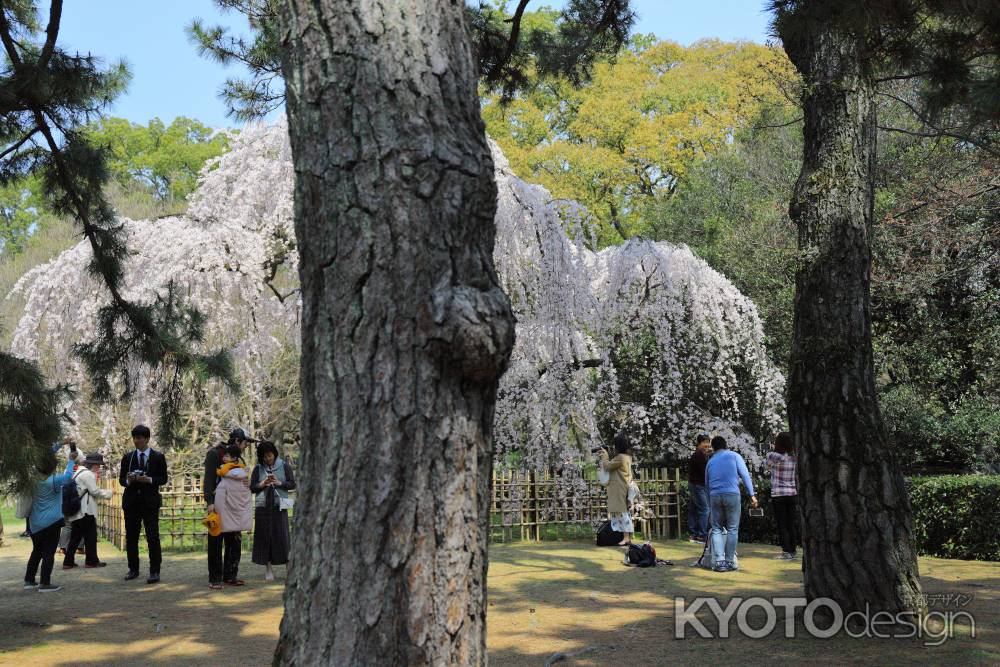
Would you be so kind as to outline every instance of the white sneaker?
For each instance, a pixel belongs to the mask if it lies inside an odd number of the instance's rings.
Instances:
[[[264,578],[265,581],[268,582],[274,581],[274,576],[273,572],[266,572]]]
[[[781,554],[773,557],[774,560],[792,560],[796,557],[792,554],[787,552],[782,552]]]
[[[38,586],[38,591],[41,593],[45,593],[61,591],[62,587],[58,585],[46,584]]]
[[[39,584],[35,582],[24,581],[23,588],[25,590],[33,590],[38,588]]]

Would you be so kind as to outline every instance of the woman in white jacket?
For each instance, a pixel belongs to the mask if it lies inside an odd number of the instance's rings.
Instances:
[[[72,533],[67,547],[63,565],[64,571],[78,567],[74,561],[77,548],[82,541],[86,549],[85,568],[94,568],[105,567],[106,563],[100,561],[97,554],[97,528],[96,517],[98,510],[97,500],[111,498],[112,491],[99,488],[97,481],[97,475],[104,462],[102,454],[91,454],[86,456],[81,466],[72,474],[81,500],[80,512],[66,520],[72,525]]]

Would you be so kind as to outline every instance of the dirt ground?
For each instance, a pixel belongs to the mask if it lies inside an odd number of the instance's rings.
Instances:
[[[657,545],[659,556],[673,560],[677,566],[638,570],[622,566],[619,551],[576,542],[498,545],[491,549],[488,608],[490,664],[496,666],[538,666],[560,657],[559,665],[619,665],[651,666],[681,664],[738,665],[768,664],[857,665],[933,664],[1000,665],[1000,564],[921,558],[924,592],[972,596],[963,608],[976,618],[976,638],[961,624],[956,637],[932,648],[915,639],[783,638],[783,619],[769,638],[757,640],[734,636],[728,639],[674,638],[674,596],[717,595],[723,607],[730,597],[801,595],[799,563],[769,560],[775,549],[756,545],[741,546],[742,570],[735,573],[714,573],[686,566],[700,550],[694,545],[674,541]],[[244,556],[241,574],[249,583],[244,589],[208,590],[204,555],[198,553],[166,554],[160,586],[146,586],[143,579],[124,583],[125,557],[108,544],[101,544],[101,557],[111,564],[106,569],[61,571],[59,560],[52,580],[64,586],[63,591],[45,595],[20,589],[30,541],[9,536],[0,552],[0,665],[220,665],[269,665],[280,622],[283,572],[272,585],[262,582],[263,570]],[[699,613],[711,630],[718,626]]]

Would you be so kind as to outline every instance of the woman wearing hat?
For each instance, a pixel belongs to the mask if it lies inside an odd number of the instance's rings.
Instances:
[[[103,456],[98,453],[87,455],[82,461],[81,467],[73,475],[81,501],[80,510],[76,515],[67,518],[72,527],[71,535],[67,547],[63,565],[64,571],[78,567],[74,562],[77,548],[82,541],[85,546],[85,568],[102,568],[107,564],[100,561],[97,554],[97,525],[98,499],[110,499],[113,491],[102,489],[98,486],[97,477],[104,462]],[[80,453],[76,460],[81,461]]]

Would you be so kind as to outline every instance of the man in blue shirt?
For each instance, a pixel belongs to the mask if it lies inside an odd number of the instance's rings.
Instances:
[[[713,569],[717,571],[735,570],[735,558],[741,510],[739,483],[741,479],[749,495],[753,507],[757,507],[758,503],[750,476],[744,460],[738,453],[729,450],[725,438],[716,435],[711,442],[714,453],[706,466],[705,481],[710,495],[712,549],[716,559]],[[724,559],[719,558],[724,553]]]

